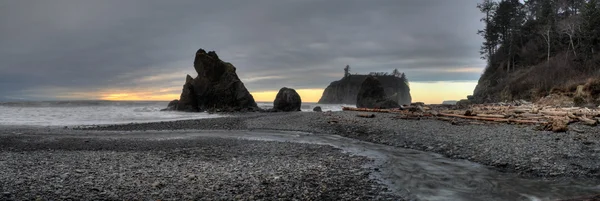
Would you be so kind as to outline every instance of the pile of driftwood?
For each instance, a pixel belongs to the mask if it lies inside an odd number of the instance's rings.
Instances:
[[[595,109],[574,107],[570,108],[561,108],[528,104],[530,105],[509,106],[487,105],[473,105],[466,109],[460,109],[434,105],[428,106],[414,105],[396,109],[378,109],[358,108],[344,107],[343,110],[348,111],[376,112],[387,113],[397,113],[399,119],[418,119],[429,118],[452,122],[452,124],[473,124],[496,123],[524,124],[537,125],[539,130],[544,130],[558,132],[565,132],[569,129],[568,125],[576,122],[580,122],[586,125],[595,126],[600,123],[600,109]],[[573,131],[582,132],[576,129],[572,129]]]

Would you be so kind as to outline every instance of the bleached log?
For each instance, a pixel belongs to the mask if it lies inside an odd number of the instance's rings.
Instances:
[[[476,114],[477,117],[492,118],[506,118],[506,116],[505,115],[493,114]]]
[[[342,110],[345,111],[354,111],[371,112],[388,113],[391,111],[388,109],[379,109],[363,108],[357,108],[347,107],[343,107]]]
[[[578,117],[579,120],[583,123],[590,126],[596,126],[598,122],[597,120],[591,119],[584,117]]]
[[[479,120],[486,121],[502,122],[511,123],[530,124],[542,124],[546,123],[546,122],[534,120],[511,119],[501,118],[478,117],[476,116],[468,116],[453,114],[449,114],[442,113],[438,114],[441,116],[452,117],[467,119]]]
[[[541,111],[539,112],[545,115],[554,116],[567,116],[568,113],[567,112],[557,111]]]
[[[516,115],[516,117],[531,118],[542,118],[543,116],[542,114],[538,114],[524,113],[526,114],[522,114]]]

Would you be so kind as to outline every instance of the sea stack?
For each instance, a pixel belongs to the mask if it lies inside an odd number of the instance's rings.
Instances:
[[[230,63],[222,61],[214,51],[207,52],[200,48],[196,53],[194,63],[194,67],[197,73],[195,78],[189,75],[186,76],[186,81],[183,86],[182,93],[176,107],[168,107],[178,111],[199,112],[207,111],[222,112],[247,111],[253,111],[259,109],[253,97],[249,92],[241,81],[236,73],[236,68]]]
[[[274,101],[274,105],[273,109],[276,111],[282,111],[286,112],[297,111],[301,111],[301,102],[302,104],[301,98],[297,92],[293,89],[285,87],[284,87],[279,90],[279,91]]]
[[[359,108],[374,108],[381,109],[398,108],[401,106],[397,102],[387,97],[381,84],[378,79],[372,76],[368,76],[362,83],[357,96],[356,105]]]
[[[346,66],[344,77],[340,80],[335,81],[330,83],[324,91],[322,96],[318,103],[321,104],[347,104],[352,105],[356,104],[357,97],[360,87],[367,77],[371,76],[377,78],[384,90],[386,96],[402,105],[409,105],[412,100],[409,85],[405,74],[395,70],[391,73],[379,72],[373,72],[367,75],[355,74],[349,74],[349,66]]]

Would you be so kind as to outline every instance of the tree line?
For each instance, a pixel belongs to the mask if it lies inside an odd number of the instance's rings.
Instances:
[[[572,68],[576,68],[582,72],[588,72],[600,69],[599,65],[600,57],[600,0],[502,0],[498,1],[490,0],[484,0],[476,6],[485,16],[480,20],[485,23],[484,29],[477,32],[484,38],[480,53],[483,59],[487,60],[488,68],[492,68],[496,71],[500,70],[507,73],[537,65],[550,65],[552,58],[558,55],[564,56],[563,60],[568,60]]]
[[[397,69],[394,69],[391,73],[385,72],[371,72],[367,75],[372,76],[391,76],[400,78],[408,87],[409,83],[409,82],[405,74],[406,73],[401,72]],[[358,74],[352,74],[350,73],[351,69],[349,65],[345,65],[347,66],[344,69],[344,77],[348,77],[352,75],[360,75]]]

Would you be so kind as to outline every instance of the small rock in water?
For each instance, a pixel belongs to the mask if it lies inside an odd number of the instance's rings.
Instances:
[[[322,108],[320,106],[316,106],[317,107],[313,108],[313,111],[316,112],[322,112]]]

